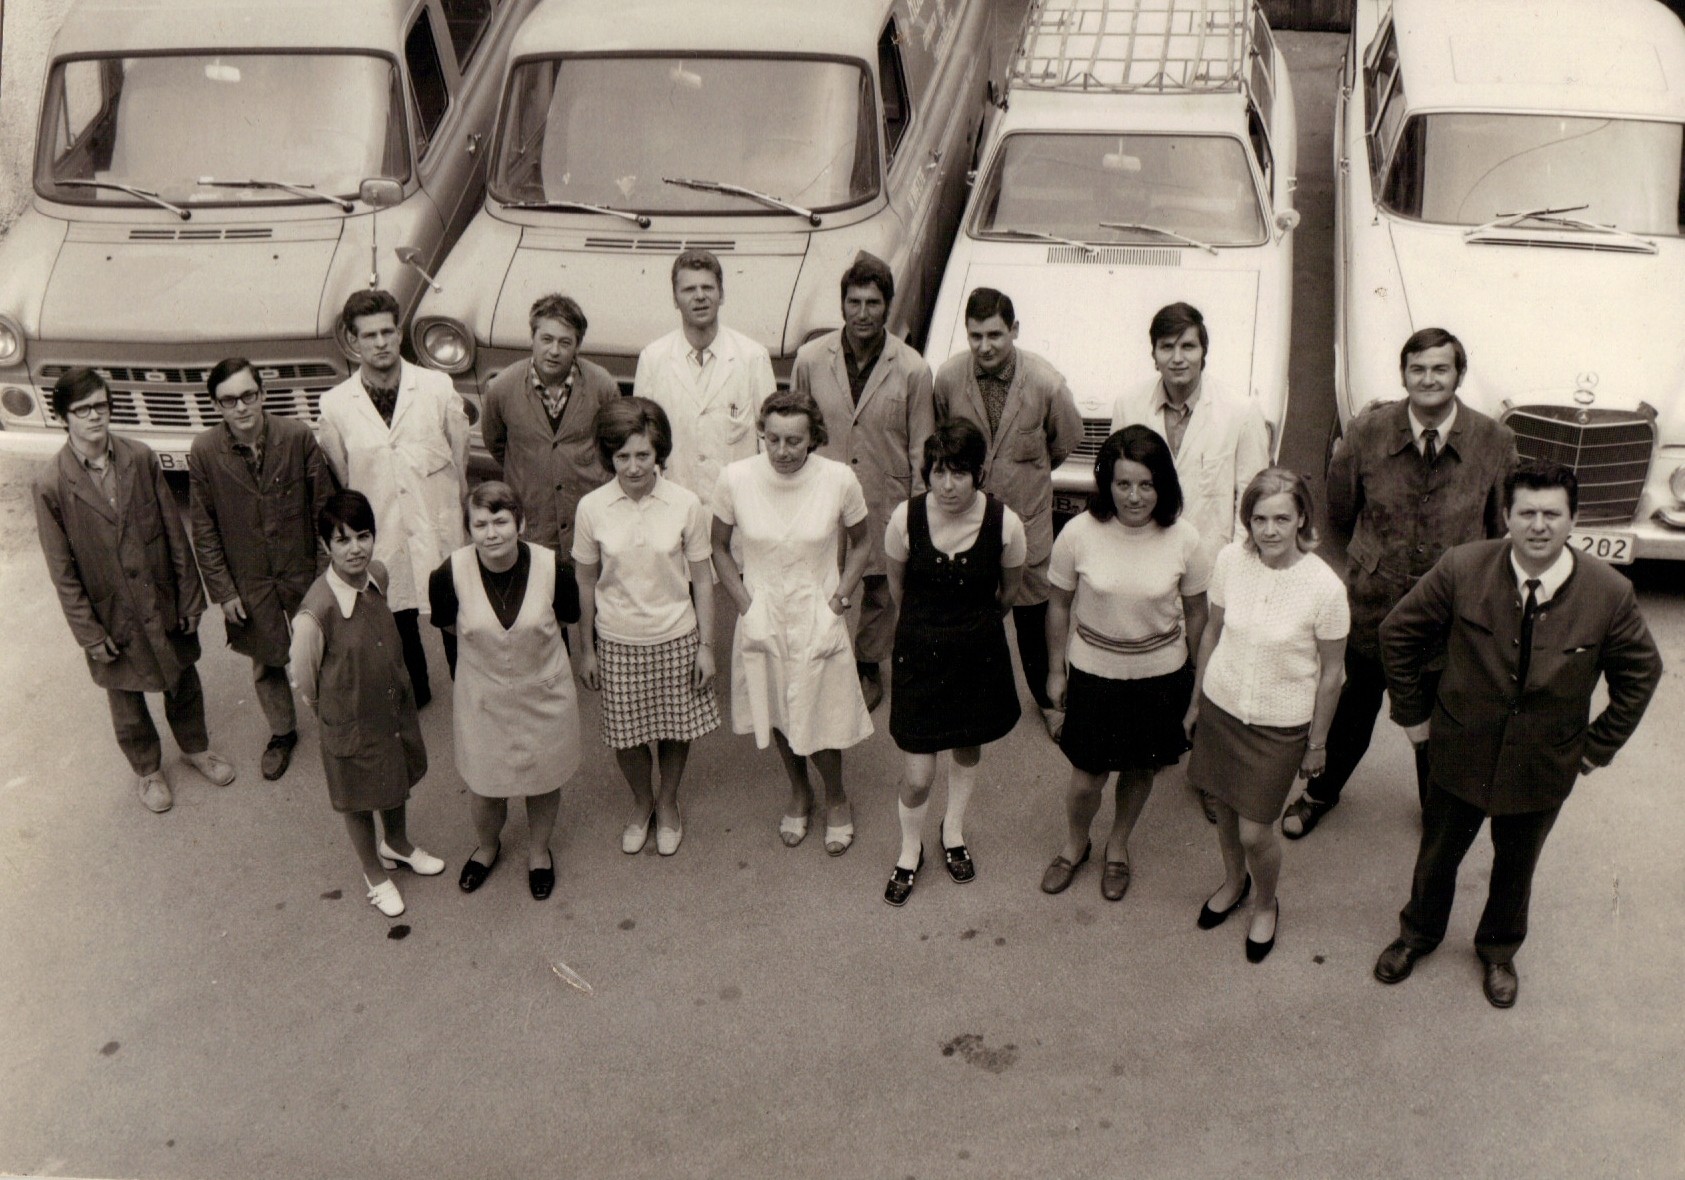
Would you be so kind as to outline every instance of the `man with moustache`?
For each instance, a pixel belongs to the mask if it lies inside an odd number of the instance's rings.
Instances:
[[[894,278],[886,262],[862,251],[840,279],[844,328],[806,343],[796,354],[791,386],[814,397],[825,419],[829,440],[817,453],[849,465],[862,484],[868,509],[870,555],[860,593],[860,612],[854,651],[867,710],[875,709],[883,697],[881,663],[890,657],[897,619],[890,593],[882,542],[891,511],[918,491],[924,439],[933,431],[932,374],[917,351],[888,335],[885,324],[894,293]]]
[[[210,372],[206,385],[224,421],[196,436],[188,458],[192,535],[206,589],[223,611],[229,647],[251,658],[256,697],[272,733],[260,760],[263,778],[274,781],[285,773],[297,740],[295,705],[288,677],[291,619],[317,574],[321,558],[314,523],[321,506],[338,488],[308,424],[293,418],[269,415],[264,408],[261,378],[249,359],[238,357],[221,360]]]
[[[462,509],[466,497],[469,425],[461,400],[448,375],[407,364],[400,358],[400,308],[393,295],[383,290],[359,290],[348,297],[340,321],[360,361],[356,372],[322,396],[317,437],[341,486],[363,493],[372,504],[378,524],[374,557],[388,569],[387,603],[397,624],[418,709],[431,700],[426,658],[418,624],[430,572],[466,541]],[[447,658],[454,664],[454,636],[442,632]]]

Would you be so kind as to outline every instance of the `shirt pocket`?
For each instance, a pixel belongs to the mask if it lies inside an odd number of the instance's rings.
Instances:
[[[443,439],[430,438],[404,443],[403,450],[411,467],[419,475],[426,477],[437,473],[452,463],[452,452]]]

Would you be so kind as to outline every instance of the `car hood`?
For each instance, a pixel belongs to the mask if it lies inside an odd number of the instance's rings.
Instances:
[[[1656,255],[1534,246],[1516,247],[1464,243],[1459,232],[1434,227],[1394,226],[1393,242],[1413,330],[1441,326],[1461,338],[1469,355],[1469,372],[1462,394],[1484,412],[1501,412],[1503,400],[1526,397],[1560,402],[1590,381],[1598,406],[1632,408],[1645,398],[1658,407],[1676,395],[1685,376],[1685,338],[1680,335],[1676,301],[1661,295],[1685,286],[1685,243],[1659,237]]]
[[[338,223],[278,225],[265,240],[227,239],[223,227],[135,227],[111,224],[73,226],[56,259],[42,301],[40,332],[43,339],[149,342],[184,339],[249,340],[256,336],[297,339],[316,338],[323,290],[340,234]]]
[[[962,290],[985,286],[1004,291],[1012,298],[1020,326],[1019,345],[1048,359],[1063,373],[1084,418],[1109,417],[1117,397],[1155,376],[1147,328],[1155,312],[1170,302],[1187,301],[1203,312],[1212,342],[1205,373],[1233,392],[1251,390],[1254,341],[1258,311],[1258,276],[1255,270],[1097,263],[1050,264],[1038,249],[1023,261],[973,260],[967,267]],[[952,326],[953,352],[965,348],[964,320]],[[933,366],[947,358],[931,356]]]

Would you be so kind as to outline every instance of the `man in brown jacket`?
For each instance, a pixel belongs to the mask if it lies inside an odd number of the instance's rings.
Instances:
[[[1578,482],[1570,468],[1536,461],[1520,467],[1504,485],[1508,539],[1464,544],[1446,555],[1402,600],[1379,627],[1394,720],[1432,749],[1421,840],[1409,902],[1400,915],[1400,936],[1380,955],[1373,972],[1382,983],[1399,983],[1443,939],[1452,907],[1459,864],[1488,816],[1494,853],[1488,899],[1475,936],[1488,1002],[1505,1009],[1515,1002],[1518,982],[1512,959],[1526,936],[1532,876],[1545,841],[1578,776],[1608,765],[1635,730],[1660,680],[1663,665],[1626,579],[1603,562],[1567,547],[1577,508]],[[1591,701],[1601,678],[1609,691],[1607,706],[1591,720]],[[1425,673],[1443,651],[1444,667],[1438,678]]]
[[[961,417],[978,425],[989,445],[983,477],[983,488],[1018,513],[1026,529],[1027,553],[1019,602],[1013,607],[1014,627],[1025,677],[1051,735],[1056,737],[1064,719],[1047,694],[1048,652],[1045,631],[1049,590],[1047,572],[1053,540],[1051,475],[1082,439],[1082,419],[1063,376],[1044,358],[1016,347],[1018,327],[1011,299],[996,289],[979,287],[970,293],[965,310],[968,352],[948,359],[935,374],[933,397],[935,425]]]
[[[487,385],[480,426],[487,449],[502,467],[504,480],[515,489],[525,513],[525,540],[551,548],[568,560],[572,548],[574,516],[580,497],[606,483],[612,474],[603,467],[595,445],[594,417],[602,404],[622,396],[618,385],[604,368],[578,356],[588,324],[580,305],[567,295],[547,294],[535,301],[529,313],[533,352],[527,361],[510,365]]]
[[[840,279],[844,327],[807,343],[797,352],[791,378],[792,388],[812,394],[824,417],[829,440],[817,453],[849,465],[860,481],[869,511],[870,556],[862,584],[855,654],[867,710],[875,708],[884,696],[880,664],[891,656],[896,622],[882,546],[890,513],[919,490],[924,440],[932,433],[932,374],[919,353],[887,332],[886,319],[894,294],[894,278],[886,263],[862,251]]]
[[[136,775],[135,787],[144,806],[155,812],[169,811],[174,799],[161,770],[161,745],[144,693],[163,692],[167,720],[185,760],[217,786],[234,781],[234,767],[209,749],[200,679],[194,665],[201,651],[195,630],[206,605],[194,556],[156,455],[144,444],[110,434],[110,394],[102,376],[90,369],[76,366],[59,377],[51,393],[53,411],[69,428],[67,443],[34,482],[33,494],[40,542],[68,625],[83,649],[93,681],[106,690],[117,740]]]
[[[310,427],[296,419],[266,414],[260,377],[250,361],[239,357],[224,359],[212,369],[206,383],[224,421],[195,437],[188,459],[193,541],[209,596],[222,608],[229,647],[252,659],[255,694],[272,732],[260,762],[264,779],[276,780],[285,773],[297,740],[295,708],[287,670],[291,633],[290,622],[323,563],[313,524],[318,511],[337,486]]]

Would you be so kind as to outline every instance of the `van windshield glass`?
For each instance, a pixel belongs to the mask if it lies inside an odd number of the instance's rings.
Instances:
[[[1256,245],[1265,240],[1264,219],[1246,145],[1228,136],[1019,133],[1006,137],[983,180],[971,232],[977,236],[1041,233],[1093,244],[1168,244],[1177,236],[1216,246]],[[1126,224],[1133,228],[1103,227],[1106,222]]]
[[[665,179],[701,178],[754,190],[806,209],[819,210],[855,204],[875,194],[878,182],[876,122],[869,75],[858,62],[713,56],[549,58],[523,63],[512,72],[491,188],[494,196],[507,203],[575,201],[649,213],[727,213],[739,216],[781,216],[777,210],[730,193],[703,191],[664,183]]]
[[[1392,212],[1437,223],[1478,227],[1516,213],[1570,209],[1574,220],[1619,228],[1632,233],[1680,236],[1684,213],[1681,184],[1685,128],[1678,123],[1543,115],[1451,113],[1414,116],[1400,135],[1381,199]],[[1574,226],[1527,219],[1514,227],[1531,233],[1578,233]]]
[[[355,197],[363,179],[374,176],[407,178],[409,165],[396,69],[390,60],[366,54],[218,54],[87,58],[55,63],[48,82],[37,159],[37,190],[57,201],[107,205],[140,205],[149,203],[112,185],[146,191],[182,206],[320,202],[318,194]],[[224,182],[264,181],[264,186],[200,183],[212,179]]]

